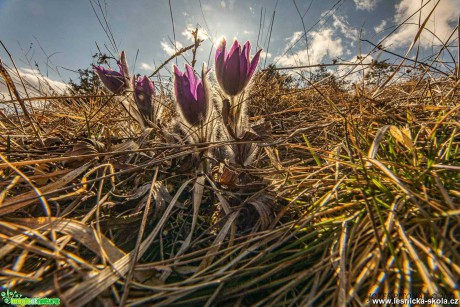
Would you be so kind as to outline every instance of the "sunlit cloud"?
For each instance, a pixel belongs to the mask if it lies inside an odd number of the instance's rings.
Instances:
[[[458,17],[458,13],[460,10],[460,2],[457,0],[444,0],[439,2],[435,10],[426,24],[425,28],[419,41],[422,47],[430,47],[434,44],[440,43],[429,31],[433,33],[443,41],[445,41],[455,28],[455,22]],[[406,23],[401,28],[386,41],[386,45],[391,45],[395,48],[405,46],[411,43],[419,29],[418,25],[420,15],[422,22],[427,18],[434,6],[438,2],[432,1],[426,4],[422,9],[421,14],[417,13],[404,23]],[[401,24],[415,12],[420,8],[420,0],[402,0],[396,7],[396,14],[394,18],[395,24]]]
[[[295,31],[291,36],[286,38],[285,40],[288,41],[288,42],[284,48],[282,52],[282,53],[286,53],[293,45],[297,43],[302,36],[303,35],[303,31]]]
[[[298,41],[301,37],[303,33],[302,31],[296,31],[298,32],[294,32],[292,36],[286,39],[289,40],[289,44],[292,44]]]
[[[155,68],[151,65],[147,63],[143,62],[142,62],[139,67],[141,70],[148,71],[153,71]]]
[[[42,76],[38,70],[27,68],[19,68],[19,73],[22,80],[27,90],[27,95],[30,97],[34,97],[45,96],[53,94],[62,94],[68,89],[68,85],[63,82],[55,80],[45,76]],[[20,95],[24,98],[26,94],[23,86],[22,85],[21,81],[16,73],[10,70],[10,75]],[[11,98],[9,94],[8,90],[5,84],[0,83],[0,99],[4,100],[8,100]]]
[[[353,56],[349,55],[346,59],[347,62],[359,64],[354,69],[355,73],[350,74],[347,76],[347,80],[351,82],[356,82],[360,80],[361,80],[363,75],[367,75],[372,69],[370,65],[368,65],[372,63],[379,58],[375,59],[371,55],[363,56],[362,54],[358,54],[354,53]]]
[[[161,44],[162,49],[166,52],[167,55],[171,56],[175,54],[179,49],[183,48],[183,46],[180,42],[176,41],[176,50],[172,44],[166,41],[162,41]]]
[[[278,63],[279,66],[297,66],[321,63],[326,57],[334,58],[339,57],[344,54],[344,47],[341,38],[333,36],[335,30],[332,28],[324,28],[318,31],[313,31],[309,33],[309,40],[310,46],[308,49],[304,48],[291,54],[287,54],[275,57],[274,61]],[[295,32],[289,39],[290,43],[296,39],[300,38],[302,32]]]
[[[354,0],[355,5],[358,10],[365,10],[370,11],[374,9],[380,0]]]
[[[189,40],[194,42],[194,38],[192,32],[196,31],[196,27],[191,24],[188,24],[185,29],[180,33]],[[197,38],[201,40],[205,40],[209,38],[209,34],[208,33],[205,29],[201,28],[198,28],[198,31]]]
[[[382,20],[380,24],[374,27],[374,31],[377,33],[379,33],[383,31],[386,27],[387,26],[387,22],[386,20]]]
[[[269,51],[268,53],[263,50],[260,55],[260,58],[265,59],[265,58],[269,59],[272,58],[272,55]]]
[[[333,17],[333,24],[334,28],[340,31],[346,38],[350,40],[355,41],[358,39],[358,35],[359,33],[357,29],[353,27],[346,21],[345,17],[339,16],[334,14],[332,17]]]
[[[55,80],[49,78],[45,76],[42,76],[38,70],[27,68],[22,68],[19,70],[24,82],[32,88],[41,91],[64,91],[69,87],[65,83]]]

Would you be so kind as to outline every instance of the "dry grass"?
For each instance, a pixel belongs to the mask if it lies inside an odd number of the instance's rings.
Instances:
[[[460,187],[459,80],[435,74],[426,75],[422,69],[408,80],[396,82],[379,89],[374,85],[358,84],[350,90],[342,90],[327,78],[314,83],[285,83],[287,76],[266,70],[257,76],[248,99],[251,121],[264,120],[272,126],[272,135],[258,142],[261,148],[254,164],[246,168],[214,163],[214,177],[194,173],[192,155],[206,147],[217,148],[223,144],[206,144],[199,149],[185,142],[171,143],[163,138],[161,131],[153,129],[142,131],[120,106],[120,98],[96,93],[87,97],[47,97],[46,108],[32,107],[27,100],[19,102],[30,112],[3,113],[0,125],[0,249],[1,285],[29,297],[59,297],[63,303],[73,306],[146,305],[279,305],[288,306],[366,304],[371,294],[405,293],[459,297],[460,255]],[[191,199],[202,193],[202,203],[197,207]],[[8,107],[18,103],[17,99],[4,105]]]

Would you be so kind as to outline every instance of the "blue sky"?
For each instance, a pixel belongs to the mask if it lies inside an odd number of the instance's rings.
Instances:
[[[307,31],[308,49],[303,26],[293,0],[201,0],[201,7],[199,0],[171,0],[177,46],[187,46],[191,44],[189,30],[197,25],[206,40],[198,54],[198,63],[207,62],[213,41],[224,36],[231,42],[235,38],[243,42],[249,39],[253,44],[254,55],[258,35],[261,10],[265,16],[258,45],[266,51],[267,64],[273,62],[280,66],[304,65],[330,62],[333,57],[353,61],[359,53],[358,31],[362,30],[362,37],[376,43],[419,8],[421,0],[294,0],[301,14],[305,14],[303,20]],[[0,0],[0,39],[14,56],[16,63],[25,74],[33,72],[35,63],[50,80],[66,81],[77,76],[64,68],[75,70],[88,67],[92,62],[92,55],[97,51],[96,42],[104,51],[104,44],[113,52],[108,39],[97,19],[88,0]],[[138,49],[139,51],[135,72],[148,75],[173,52],[173,33],[168,0],[106,0],[108,21],[111,27],[119,51],[126,50],[131,67]],[[427,27],[444,39],[453,31],[460,8],[460,0],[441,0]],[[404,53],[417,31],[417,26],[409,23],[418,21],[419,13],[384,42],[386,48]],[[439,43],[427,32],[421,42],[421,51],[432,55],[432,47]],[[422,18],[427,16],[436,0],[425,0],[426,6],[422,12]],[[274,9],[275,15],[269,49],[267,36]],[[366,53],[371,47],[363,43],[362,52]],[[0,57],[6,60],[6,53],[0,49]],[[52,67],[47,69],[47,62]],[[162,74],[169,74],[166,69]]]

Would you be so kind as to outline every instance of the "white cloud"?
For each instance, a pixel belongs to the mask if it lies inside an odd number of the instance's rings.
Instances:
[[[420,39],[421,46],[426,47],[431,47],[433,43],[436,44],[440,44],[429,31],[431,31],[442,40],[445,41],[448,37],[455,27],[455,23],[460,9],[460,1],[456,0],[441,0],[428,21]],[[386,41],[386,45],[391,45],[396,48],[408,45],[412,42],[418,30],[418,22],[420,14],[418,13],[412,17],[394,34]],[[420,8],[420,0],[401,0],[400,3],[396,5],[396,14],[394,18],[395,24],[400,24]],[[438,1],[432,1],[427,3],[421,12],[421,20],[423,22]]]
[[[344,54],[344,49],[341,38],[333,38],[334,28],[323,28],[323,29],[309,33],[309,40],[310,46],[307,52],[306,48],[298,51],[293,54],[288,54],[281,56],[275,57],[275,61],[281,66],[292,66],[314,64],[320,64],[327,56],[332,58],[339,57]],[[302,32],[295,32],[292,37],[289,38],[292,43],[293,38],[300,38]]]
[[[174,55],[179,49],[183,48],[183,46],[180,42],[176,41],[176,45],[177,51],[171,43],[164,41],[162,41],[161,44],[163,50],[170,56]]]
[[[147,63],[143,62],[140,65],[140,69],[146,71],[153,71],[155,68],[151,65]]]
[[[291,45],[295,43],[302,37],[303,33],[302,31],[296,31],[298,32],[294,32],[292,36],[286,39],[289,40],[289,45]]]
[[[284,40],[288,41],[288,42],[285,47],[282,53],[284,54],[285,53],[293,46],[297,43],[298,40],[302,37],[303,33],[303,31],[298,31],[291,34],[293,35],[289,37]]]
[[[358,38],[358,34],[359,34],[358,30],[349,25],[345,18],[340,16],[334,15],[333,16],[333,24],[334,28],[338,30],[347,38],[351,40],[356,41]]]
[[[42,86],[45,85],[52,89],[59,90],[65,90],[67,86],[65,83],[59,81],[53,80],[45,76],[42,76],[39,71],[35,69],[25,68],[21,68],[19,69],[21,77],[31,84],[38,85],[38,83],[42,83]]]
[[[51,91],[61,92],[66,90],[68,86],[64,83],[41,75],[38,70],[27,68],[20,68],[19,71],[21,77],[26,86],[27,90],[34,94],[34,93],[41,94],[49,93]],[[20,93],[23,91],[22,85],[16,73],[9,71],[17,88]]]
[[[260,55],[261,60],[262,59],[266,58],[265,57],[269,59],[270,57],[271,59],[272,55],[269,51],[268,53],[263,50],[262,51]]]
[[[192,32],[196,30],[196,26],[195,28],[192,24],[188,24],[184,30],[180,33],[184,36],[189,40],[193,42],[194,40],[194,38]],[[197,37],[202,40],[209,38],[209,36],[206,30],[202,28],[198,28],[198,33]]]
[[[358,81],[361,80],[363,75],[367,75],[371,69],[372,68],[368,65],[371,64],[374,60],[374,59],[371,55],[355,54],[354,55],[349,57],[347,61],[348,62],[358,64],[355,67],[346,69],[347,79],[349,81],[353,82],[353,83]],[[353,73],[352,73],[348,75],[348,74],[352,69]]]
[[[377,33],[379,33],[383,31],[386,27],[387,26],[387,22],[386,20],[382,20],[380,24],[375,27],[374,26],[374,31]]]
[[[63,82],[55,80],[45,76],[40,75],[39,71],[33,69],[27,68],[19,68],[19,73],[24,83],[27,90],[27,94],[31,97],[38,97],[50,95],[55,94],[62,94],[68,89],[68,85]],[[24,90],[20,80],[15,71],[8,70],[12,78],[17,90],[23,99],[27,97]],[[0,100],[10,100],[10,96],[7,88],[5,84],[0,83]],[[10,108],[8,106],[2,109],[6,109]]]
[[[355,5],[358,10],[365,10],[370,11],[374,9],[380,0],[354,0]]]

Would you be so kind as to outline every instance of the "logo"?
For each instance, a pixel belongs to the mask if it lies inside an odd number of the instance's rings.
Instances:
[[[12,304],[11,301],[14,298],[20,298],[23,296],[16,291],[12,292],[7,289],[6,292],[1,292],[1,298],[2,298],[4,303],[8,304]]]
[[[2,299],[5,304],[10,305],[19,305],[23,306],[30,305],[60,305],[60,299],[58,298],[33,298],[23,297],[22,294],[21,294],[16,291],[10,291],[9,289],[5,289],[7,290],[0,293]]]

